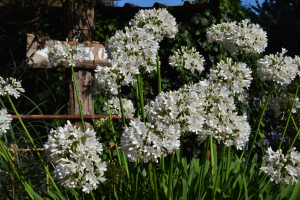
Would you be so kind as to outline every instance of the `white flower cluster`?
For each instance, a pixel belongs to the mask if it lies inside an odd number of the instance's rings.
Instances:
[[[6,133],[9,128],[9,123],[11,123],[12,119],[10,114],[8,114],[6,109],[1,109],[0,112],[0,135],[2,135],[2,133]]]
[[[266,152],[266,156],[262,158],[267,162],[267,166],[259,168],[265,173],[271,176],[271,181],[275,181],[276,184],[285,182],[288,184],[291,182],[292,185],[299,182],[296,177],[298,177],[300,173],[300,153],[294,150],[297,149],[294,147],[287,152],[287,156],[283,154],[281,148],[278,152],[278,149],[275,153],[270,146]]]
[[[174,17],[164,8],[159,8],[157,11],[154,7],[154,9],[144,10],[140,10],[129,23],[130,26],[137,28],[141,28],[145,29],[147,33],[151,33],[157,40],[162,41],[163,37],[174,38],[177,32],[178,32],[178,28]]]
[[[295,55],[294,62],[298,67],[298,74],[300,77],[300,57],[297,55]]]
[[[58,41],[56,45],[53,46],[48,54],[48,56],[49,62],[52,67],[55,67],[59,65],[63,62],[68,62],[69,64],[69,66],[75,66],[76,62],[78,61],[82,62],[81,61],[89,57],[90,55],[83,46],[83,44],[80,44],[76,46],[75,45],[71,46],[69,46],[68,41],[68,39],[66,39],[66,43],[61,43]],[[77,43],[78,40],[73,39],[73,44]]]
[[[277,118],[281,115],[283,114],[282,120],[284,116],[284,115],[289,113],[289,109],[290,110],[294,100],[294,95],[286,95],[285,93],[281,93],[283,94],[280,94],[275,98],[270,99],[271,105],[270,104],[270,109],[274,112],[274,116]],[[297,111],[295,110],[300,108],[300,104],[299,99],[300,98],[296,97],[294,106],[292,110],[293,114],[294,113]]]
[[[249,88],[251,83],[253,79],[251,75],[252,72],[250,68],[248,68],[246,64],[241,62],[232,64],[232,60],[231,58],[227,58],[226,63],[222,60],[221,62],[217,64],[217,68],[215,69],[210,69],[210,73],[206,75],[210,81],[216,81],[221,84],[226,86],[233,94],[234,95],[235,93],[239,93],[239,100],[246,103],[247,101],[247,94],[245,90]]]
[[[113,73],[115,72],[112,72],[110,67],[106,67],[97,66],[96,70],[95,71],[94,80],[92,88],[92,91],[94,95],[101,95],[108,96],[109,94],[116,95],[118,94],[118,86],[116,81],[117,77],[117,74]]]
[[[142,163],[153,162],[158,162],[157,158],[167,156],[168,153],[173,153],[177,149],[178,149],[180,145],[180,141],[178,139],[180,135],[180,132],[178,127],[172,125],[168,126],[163,126],[159,127],[159,130],[154,130],[154,126],[149,123],[142,123],[139,118],[134,121],[130,121],[130,126],[125,128],[123,132],[120,145],[122,150],[125,151],[125,155],[129,161],[134,162],[140,157]],[[167,135],[172,135],[171,139]]]
[[[104,171],[106,171],[106,163],[101,161],[99,154],[103,151],[101,143],[95,138],[95,132],[88,129],[85,133],[75,127],[68,120],[67,123],[64,127],[60,127],[56,130],[51,130],[46,144],[44,144],[44,149],[49,161],[54,163],[55,166],[54,177],[59,180],[62,185],[68,189],[82,186],[82,191],[88,194],[90,190],[96,189],[98,184],[106,180],[104,177]]]
[[[240,116],[237,115],[237,112],[234,112],[236,108],[234,103],[234,99],[231,94],[231,91],[225,86],[223,86],[219,83],[214,83],[208,80],[205,80],[193,85],[186,88],[186,92],[196,92],[199,97],[204,110],[205,122],[201,131],[198,132],[198,141],[202,142],[210,135],[214,138],[220,143],[221,140],[226,146],[230,146],[234,143],[238,149],[242,149],[245,142],[249,140],[250,130],[250,126],[247,120],[246,115]]]
[[[209,43],[216,42],[223,43],[225,49],[226,49],[233,53],[241,52],[250,53],[260,53],[264,51],[267,46],[267,39],[266,32],[261,29],[258,24],[248,24],[250,20],[246,19],[240,24],[236,24],[236,22],[229,22],[216,25],[213,24],[207,33],[207,38]]]
[[[6,79],[7,80],[3,79],[0,75],[0,95],[3,96],[9,95],[14,97],[17,98],[20,96],[20,92],[25,92],[25,91],[21,86],[21,81],[16,81],[16,79],[11,77]]]
[[[286,49],[282,48],[282,53],[274,55],[273,54],[267,55],[257,61],[257,67],[258,65],[257,72],[258,76],[263,80],[261,81],[275,81],[279,84],[283,85],[288,84],[292,83],[291,82],[296,76],[298,72],[298,67],[294,60],[290,57],[286,56],[282,56],[288,51]]]
[[[129,29],[125,26],[125,34],[122,30],[117,31],[114,36],[107,40],[107,50],[108,56],[111,60],[112,67],[111,70],[118,74],[118,78],[123,81],[120,83],[123,85],[127,85],[131,82],[137,81],[132,77],[136,74],[139,74],[139,69],[144,69],[149,72],[156,70],[156,55],[159,48],[158,42],[154,39],[153,35],[149,34],[143,29],[139,28],[133,29],[134,28]]]
[[[201,55],[193,48],[189,50],[184,46],[181,47],[181,51],[178,49],[179,50],[175,52],[175,55],[170,56],[169,59],[169,64],[173,67],[177,67],[178,70],[182,70],[182,68],[188,69],[192,71],[190,72],[194,73],[195,70],[198,71],[199,75],[204,69],[204,60],[202,55]]]
[[[110,108],[111,114],[116,115],[118,115],[119,118],[122,118],[121,108],[120,107],[120,102],[118,97],[113,97],[113,98],[108,100]],[[133,118],[135,111],[133,104],[131,100],[128,100],[124,98],[122,98],[123,110],[124,108],[124,114],[125,118]],[[107,103],[105,102],[104,101],[103,107],[103,111],[106,113],[108,113]]]

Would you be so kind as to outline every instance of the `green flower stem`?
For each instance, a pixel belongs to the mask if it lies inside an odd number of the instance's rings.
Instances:
[[[159,59],[158,52],[156,56],[157,58],[157,73],[158,87],[158,94],[161,93],[161,75],[160,70]]]
[[[111,150],[109,146],[108,148],[109,156],[110,156],[110,160],[112,160]],[[108,132],[106,128],[106,132],[105,130],[107,138],[107,143],[108,141]],[[108,144],[109,144],[109,143],[108,142]]]
[[[74,82],[76,94],[77,95],[77,99],[80,113],[82,124],[83,132],[86,132],[85,125],[82,112],[81,103],[79,96],[78,90],[77,86],[76,81],[74,70],[72,64],[71,66],[72,74]]]
[[[120,105],[122,116],[123,127],[125,127],[126,126],[125,119],[124,111],[123,106],[121,95],[120,89],[118,86],[118,98],[119,96]]]
[[[241,55],[241,62],[244,62],[245,55],[245,51],[243,51]]]
[[[52,184],[58,193],[59,192],[61,194],[60,190],[58,188],[55,183],[46,166],[33,140],[24,124],[17,111],[15,107],[14,106],[13,102],[12,102],[10,97],[8,94],[7,97],[12,107],[20,122],[23,128],[32,144],[42,164]]]
[[[111,195],[111,185],[110,184],[108,185],[109,189],[109,200],[112,200]]]
[[[142,120],[145,124],[144,106],[144,102],[143,93],[143,76],[142,78],[143,72],[142,74],[143,70],[138,77],[139,87],[140,103],[141,110]]]
[[[291,149],[293,146],[295,142],[299,135],[300,131],[300,130],[299,128],[298,130],[296,126],[297,133],[292,143],[293,144],[291,144],[289,149]],[[292,119],[294,122],[293,116]]]
[[[180,158],[179,162],[181,163],[183,152],[183,148],[184,136],[185,132],[184,131],[181,135],[180,140],[180,144],[181,142],[180,147]]]
[[[152,170],[151,167],[152,167],[150,162],[149,164],[148,162],[148,167],[149,179],[151,188],[155,193],[153,178],[152,171],[150,170]]]
[[[222,45],[220,54],[219,63],[220,63],[222,59],[224,48],[222,43]]]
[[[297,94],[299,89],[299,85],[298,84],[297,89],[295,95],[294,100],[289,113],[288,120],[287,120],[285,128],[282,136],[280,144],[278,148],[278,150],[280,149],[283,141],[283,139],[285,135],[288,125],[289,122],[291,117],[293,108],[295,103],[296,97],[297,99]]]
[[[118,160],[121,167],[121,164],[122,166],[121,161],[120,157],[117,143],[115,133],[114,127],[112,121],[113,123],[112,118],[110,108],[108,100],[108,97],[107,100],[107,105],[109,116],[111,122],[111,126],[114,137],[115,147],[116,145],[116,150],[118,158]]]
[[[214,156],[213,147],[213,143],[212,136],[209,136],[208,140],[209,138],[210,148],[210,153],[211,167],[213,170],[214,164]],[[212,169],[212,173],[213,175],[213,171]]]
[[[158,200],[158,195],[157,184],[156,171],[155,164],[156,163],[152,162],[153,177],[154,186],[155,196],[155,200]]]
[[[173,166],[174,158],[175,154],[173,153],[172,152],[169,166],[168,185],[168,191],[167,200],[172,200],[171,192],[172,190],[173,170]]]
[[[183,69],[183,89],[182,93],[184,93],[186,81],[186,71],[183,67],[182,71]],[[184,67],[185,63],[185,61],[183,65]]]
[[[296,131],[298,131],[298,129],[293,117],[294,116],[291,116],[293,123],[295,127]]]
[[[136,78],[137,80],[135,84],[136,84],[136,91],[137,105],[137,118],[139,118],[140,107],[139,92],[138,77],[138,75],[136,75]]]
[[[259,119],[256,124],[255,136],[254,137],[253,141],[256,141],[256,137],[257,137],[260,126],[262,121],[263,115],[267,107],[268,103],[273,91],[275,84],[274,80],[268,93],[267,98],[264,105],[263,109],[260,114]],[[254,146],[254,142],[252,142],[252,144],[248,154],[247,159],[244,166],[243,173],[243,179],[244,179],[247,167],[248,161],[249,163],[250,156]],[[242,189],[242,185],[237,199],[239,200],[241,193]],[[246,148],[245,148],[243,152],[244,152]],[[243,182],[242,180],[242,184],[243,186]],[[240,160],[242,158],[241,156]]]
[[[222,142],[221,147],[222,145],[222,151],[221,158],[217,173],[216,179],[214,185],[215,183],[213,193],[213,200],[215,200],[217,187],[218,186],[218,182],[220,174],[221,169],[223,164],[223,158],[225,154],[225,146]]]
[[[227,155],[227,159],[226,174],[226,179],[225,179],[227,182],[228,178],[230,169],[231,159],[231,154],[230,156],[231,152],[231,146],[228,147]]]
[[[129,176],[129,172],[127,162],[126,163],[127,160],[125,156],[124,151],[121,152],[121,153],[123,157],[124,161],[125,168],[126,170],[127,176],[130,182]],[[122,134],[122,129],[120,121],[120,118],[118,118],[118,124],[120,132],[121,136]]]

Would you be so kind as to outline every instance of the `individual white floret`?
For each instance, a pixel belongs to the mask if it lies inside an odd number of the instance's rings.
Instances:
[[[56,45],[53,46],[48,54],[48,56],[49,62],[52,67],[55,67],[59,65],[63,62],[68,62],[69,66],[75,66],[75,65],[77,61],[81,61],[90,57],[90,53],[86,51],[82,44],[70,46],[68,43],[68,39],[66,39],[66,43],[61,43],[58,41]],[[72,44],[76,44],[78,40],[74,39]]]
[[[299,152],[295,151],[296,148],[294,147],[288,151],[286,155],[283,154],[281,148],[278,152],[278,149],[275,153],[270,146],[266,152],[266,154],[264,158],[263,156],[263,160],[265,160],[267,164],[265,167],[261,167],[260,170],[262,170],[266,175],[267,173],[270,177],[271,181],[275,181],[276,185],[278,183],[282,183],[286,182],[288,184],[292,183],[292,186],[295,182],[296,184],[300,181],[296,180],[300,172],[299,163],[300,165],[300,156]]]
[[[274,112],[274,116],[277,118],[282,115],[283,115],[282,120],[284,116],[284,115],[288,114],[290,110],[294,100],[294,95],[287,95],[284,93],[280,94],[277,94],[279,95],[275,98],[271,98],[270,100],[271,104],[270,105],[270,109]],[[292,110],[293,113],[295,113],[297,109],[299,109],[300,108],[300,104],[299,99],[300,98],[296,97],[294,106]]]
[[[118,86],[116,81],[117,79],[117,74],[113,72],[111,67],[106,67],[97,66],[96,70],[95,71],[94,80],[92,88],[93,95],[99,95],[108,96],[109,94],[116,95],[118,94]]]
[[[141,28],[145,29],[147,33],[154,35],[155,39],[159,40],[160,42],[164,37],[173,38],[174,38],[177,32],[178,32],[178,28],[174,17],[164,8],[160,8],[156,10],[155,7],[154,9],[144,10],[140,10],[129,23],[129,25],[135,28]]]
[[[245,142],[249,140],[250,130],[250,126],[247,120],[246,115],[238,116],[236,110],[232,93],[226,86],[223,86],[219,83],[214,83],[208,80],[204,80],[196,84],[186,87],[186,92],[196,92],[199,97],[201,102],[204,109],[205,122],[201,131],[198,132],[198,141],[202,142],[210,135],[220,143],[222,141],[226,146],[230,146],[234,143],[238,149],[242,149]]]
[[[17,99],[20,95],[20,92],[25,92],[25,91],[21,86],[21,81],[16,81],[16,79],[11,77],[6,79],[7,80],[3,79],[0,75],[0,94],[1,96],[5,96],[8,95],[13,96]]]
[[[193,48],[188,50],[187,47],[183,46],[181,47],[181,51],[178,49],[175,53],[175,54],[169,57],[169,64],[173,67],[177,67],[177,69],[181,71],[184,68],[190,70],[193,74],[195,70],[198,71],[199,75],[204,69],[204,61],[205,61],[202,55],[201,55]]]
[[[297,65],[292,58],[287,56],[283,56],[287,51],[286,49],[282,48],[282,53],[278,54],[278,51],[276,55],[271,54],[265,56],[257,61],[257,67],[258,65],[257,72],[258,76],[263,80],[261,81],[274,81],[282,85],[290,84],[291,82],[296,76],[298,72],[298,67]]]
[[[118,97],[113,97],[113,98],[108,100],[110,108],[111,114],[116,115],[118,115],[119,118],[122,118],[122,115],[120,106],[120,102]],[[122,98],[123,110],[124,108],[124,114],[125,118],[133,118],[135,111],[132,101],[124,98]],[[103,107],[103,111],[108,114],[108,109],[107,104],[108,103],[104,102]]]
[[[217,68],[215,69],[210,69],[210,73],[206,75],[210,81],[216,81],[221,84],[226,86],[233,94],[237,93],[241,94],[239,96],[240,101],[247,103],[247,92],[244,90],[249,88],[252,80],[253,80],[252,75],[251,77],[252,72],[250,68],[248,68],[246,64],[241,62],[232,64],[232,59],[227,57],[226,62],[226,63],[222,60],[221,62],[217,64]]]
[[[7,110],[2,108],[0,111],[0,135],[1,137],[2,133],[6,133],[9,128],[10,128],[9,124],[10,124],[12,120],[11,115],[7,113]]]
[[[106,163],[101,161],[99,154],[103,151],[101,143],[95,138],[96,132],[88,129],[86,132],[82,132],[79,127],[77,130],[68,120],[67,123],[64,127],[58,127],[57,130],[51,130],[46,144],[44,144],[44,149],[49,161],[55,165],[54,177],[59,180],[61,185],[69,189],[71,188],[82,187],[82,191],[86,193],[97,188],[99,183],[105,181],[104,175],[104,171],[106,171]]]

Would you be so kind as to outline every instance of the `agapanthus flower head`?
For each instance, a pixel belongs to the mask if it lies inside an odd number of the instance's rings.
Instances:
[[[169,64],[173,67],[177,67],[178,70],[181,70],[186,69],[191,70],[191,71],[193,74],[195,70],[198,71],[199,75],[204,69],[204,61],[205,61],[202,55],[201,55],[192,47],[191,49],[187,49],[187,47],[183,46],[181,47],[181,51],[178,49],[176,52],[175,50],[175,54],[169,57]]]
[[[180,145],[179,136],[180,138],[180,127],[173,125],[165,126],[165,124],[162,124],[155,130],[154,126],[149,123],[142,123],[139,118],[134,121],[130,121],[130,126],[125,128],[123,132],[120,145],[122,150],[125,151],[125,155],[129,161],[134,162],[140,158],[140,161],[144,163],[151,162],[158,162],[158,158],[167,156],[169,152],[170,153],[174,153],[176,149],[178,149]]]
[[[261,167],[260,170],[262,170],[266,175],[267,173],[270,177],[271,181],[275,181],[276,185],[278,183],[282,183],[286,182],[288,184],[292,183],[290,184],[298,183],[297,177],[299,176],[300,172],[300,153],[294,150],[297,149],[294,147],[288,151],[286,155],[283,154],[281,149],[274,152],[270,146],[266,152],[266,154],[264,158],[263,156],[263,160],[265,160],[267,164],[265,167]]]
[[[227,22],[216,25],[213,24],[207,33],[207,38],[209,43],[216,42],[222,43],[225,49],[229,50],[230,52],[235,53],[239,52],[241,53],[245,52],[246,54],[253,53],[260,53],[264,51],[267,46],[267,36],[265,31],[257,24],[248,24],[250,20],[246,19],[241,23],[231,22]]]
[[[292,106],[294,99],[294,95],[290,94],[288,95],[284,93],[282,93],[275,97],[277,98],[271,98],[270,100],[271,104],[270,105],[270,109],[274,112],[274,116],[277,118],[282,115],[282,120],[285,114],[286,116],[289,112]],[[296,97],[294,107],[292,108],[292,112],[295,113],[297,109],[299,109],[300,108],[300,104],[299,99],[300,98]]]
[[[82,132],[79,127],[77,130],[68,120],[67,123],[64,127],[58,127],[57,130],[51,130],[46,144],[44,144],[44,149],[49,161],[55,164],[54,177],[59,180],[61,185],[69,189],[83,186],[82,187],[82,191],[86,193],[97,188],[99,183],[105,181],[104,175],[104,171],[106,171],[106,163],[101,161],[99,154],[103,151],[101,143],[95,138],[96,132],[88,129],[86,132]]]
[[[75,65],[77,61],[81,61],[90,57],[90,53],[85,50],[88,50],[83,47],[83,43],[75,46],[78,40],[74,39],[73,40],[73,46],[68,45],[68,39],[66,39],[66,43],[62,43],[58,41],[56,45],[53,46],[48,54],[48,56],[49,62],[52,67],[55,67],[59,65],[63,62],[68,62],[69,66],[75,66]]]
[[[222,60],[221,62],[217,64],[217,68],[215,69],[210,69],[210,73],[206,75],[210,81],[216,81],[222,85],[225,85],[235,96],[235,93],[240,93],[239,97],[240,101],[246,103],[247,101],[245,94],[245,89],[249,89],[251,82],[253,79],[251,75],[252,72],[250,68],[249,69],[245,63],[238,62],[233,64],[231,58],[227,58],[226,63]]]
[[[20,95],[20,92],[25,92],[25,91],[21,86],[21,81],[16,81],[16,79],[11,77],[6,79],[7,80],[3,79],[0,75],[0,94],[1,96],[5,96],[8,95],[13,96],[17,99]]]
[[[9,128],[10,128],[9,125],[10,124],[12,120],[11,115],[7,113],[7,110],[2,108],[0,111],[0,135],[1,137],[2,133],[6,133]]]
[[[235,21],[233,22],[225,22],[217,25],[213,24],[211,26],[206,34],[206,36],[209,44],[215,42],[224,44],[224,43],[226,39],[231,37],[237,33],[237,26]]]
[[[147,33],[144,29],[138,28],[135,29],[131,28],[125,27],[125,34],[122,30],[117,31],[115,35],[108,39],[106,45],[107,49],[108,57],[111,61],[112,69],[118,75],[118,79],[120,80],[122,85],[127,85],[127,84],[135,82],[134,75],[139,74],[139,69],[143,69],[149,72],[156,70],[156,66],[157,60],[156,55],[159,48],[158,42],[154,39],[153,35]]]
[[[282,48],[282,53],[278,53],[278,51],[276,55],[271,54],[265,56],[257,61],[257,67],[258,65],[257,72],[258,76],[263,80],[261,81],[274,81],[282,85],[290,84],[291,82],[296,76],[298,72],[298,67],[297,65],[292,58],[287,56],[283,56],[287,51],[286,49]]]
[[[106,67],[97,66],[96,70],[95,71],[94,80],[92,88],[92,91],[93,95],[99,95],[108,96],[109,94],[116,95],[118,94],[118,86],[116,81],[117,79],[117,74],[113,72],[111,67],[104,66]]]
[[[204,115],[204,108],[202,105],[201,98],[194,92],[182,92],[182,88],[177,91],[161,92],[154,101],[151,101],[147,109],[147,121],[154,125],[158,127],[164,124],[164,126],[173,125],[177,125],[180,129],[180,133],[189,132],[195,132],[196,133],[202,130],[202,126],[205,120]]]
[[[156,10],[155,7],[154,9],[144,10],[140,10],[129,23],[129,25],[135,28],[141,28],[145,29],[147,33],[151,33],[155,38],[156,39],[160,41],[165,37],[172,38],[174,38],[177,32],[178,32],[178,28],[174,17],[164,8],[160,8]]]
[[[122,115],[120,106],[120,102],[118,97],[113,97],[113,98],[108,100],[108,101],[110,108],[111,114],[116,115],[118,115],[119,118],[122,118]],[[122,98],[122,102],[124,111],[124,114],[125,118],[133,118],[135,111],[132,101],[124,98]],[[107,104],[108,103],[104,102],[103,107],[103,111],[108,114],[108,109]]]
[[[214,83],[208,80],[204,80],[196,84],[186,87],[185,92],[195,92],[199,97],[201,102],[204,109],[205,122],[201,131],[198,132],[198,141],[202,142],[208,137],[206,136],[211,136],[215,139],[220,143],[221,141],[227,146],[236,145],[237,149],[242,149],[245,142],[249,140],[250,130],[250,126],[247,120],[246,115],[240,116],[235,112],[236,108],[234,103],[234,99],[230,90],[225,86],[218,83]]]
[[[294,58],[294,62],[298,67],[298,74],[300,77],[300,57],[297,55],[296,54]]]
[[[106,129],[110,127],[111,127],[112,124],[110,118],[102,118],[98,120],[95,122],[95,127],[100,128]]]

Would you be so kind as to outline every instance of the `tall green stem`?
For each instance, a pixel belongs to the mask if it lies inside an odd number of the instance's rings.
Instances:
[[[107,106],[110,119],[112,131],[113,132],[114,140],[116,148],[116,153],[117,151],[118,160],[121,167],[121,161],[120,157],[117,143],[115,133],[114,127],[112,121],[113,123],[112,118],[110,108],[108,100],[108,97],[107,100]]]
[[[207,139],[209,139],[210,147],[210,153],[211,167],[213,170],[214,166],[214,158],[213,143],[212,136],[208,136],[210,137]],[[213,175],[213,171],[212,169],[212,173]]]
[[[158,93],[161,93],[161,75],[160,70],[159,59],[158,52],[156,56],[157,58],[157,74],[158,88]]]
[[[158,200],[158,193],[157,186],[156,171],[155,164],[156,163],[152,162],[153,177],[154,186],[155,196],[155,200]]]
[[[222,45],[220,54],[219,63],[220,63],[222,59],[223,52],[224,48],[222,43]]]
[[[79,96],[78,90],[77,86],[76,81],[74,70],[72,65],[71,64],[71,68],[74,84],[76,93],[79,109],[81,118],[83,131],[84,132],[86,131],[85,126],[85,125],[82,112],[81,103]]]
[[[144,103],[143,92],[143,76],[142,78],[143,74],[143,72],[142,70],[138,78],[139,85],[138,83],[139,87],[140,101],[141,113],[142,117],[142,121],[145,123],[144,107]]]
[[[227,155],[227,159],[226,174],[226,182],[228,179],[230,169],[231,159],[230,155],[231,151],[231,146],[229,146],[228,149]]]
[[[36,146],[33,140],[24,124],[17,111],[15,107],[14,106],[13,102],[12,102],[10,97],[8,94],[7,97],[10,103],[22,126],[27,135],[33,146],[43,166],[52,184],[58,193],[59,192],[61,194],[60,190],[58,188],[55,183],[46,166]]]
[[[288,125],[290,119],[292,114],[292,112],[295,102],[299,88],[299,86],[298,84],[294,99],[292,106],[291,106],[287,122],[286,121],[286,125],[282,136],[280,144],[278,148],[278,150],[280,149],[283,141],[283,139],[285,135]]]
[[[172,200],[171,192],[172,190],[172,186],[173,170],[173,166],[174,158],[175,154],[173,153],[172,152],[169,166],[169,170],[168,183],[168,191],[167,200]]]
[[[123,106],[122,100],[121,96],[120,87],[118,87],[118,95],[120,104],[121,114],[122,112],[122,117],[123,127],[125,127],[126,126],[125,119],[124,111]]]
[[[295,135],[293,142],[291,143],[293,144],[291,144],[289,149],[291,149],[293,146],[295,142],[299,135],[300,131],[300,129],[297,129],[297,127],[292,116],[291,116],[293,121],[295,125],[295,127],[297,131],[296,137]]]
[[[216,178],[213,192],[213,200],[215,200],[216,192],[218,184],[218,180],[219,180],[220,173],[223,163],[223,158],[225,154],[225,146],[222,142],[221,147],[222,145],[222,150],[221,159],[218,169]]]
[[[243,173],[243,179],[244,179],[247,167],[247,165],[249,161],[254,145],[255,142],[253,141],[256,141],[256,136],[257,138],[258,133],[262,120],[264,113],[267,107],[268,103],[273,91],[275,84],[275,82],[273,81],[270,89],[268,93],[267,98],[264,105],[263,109],[260,114],[259,119],[256,124],[255,136],[254,137],[251,147],[247,156],[247,158],[246,162],[244,166]],[[238,198],[236,199],[239,199],[241,194],[242,188],[242,186],[241,186]],[[242,184],[243,186],[243,182],[242,180]]]

